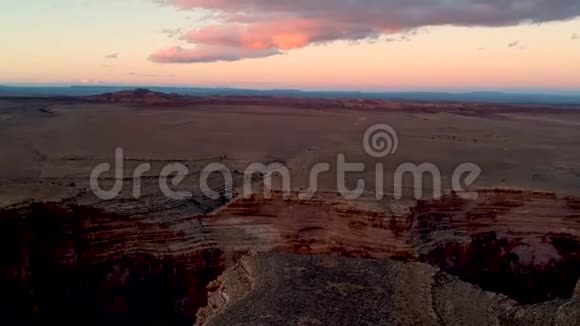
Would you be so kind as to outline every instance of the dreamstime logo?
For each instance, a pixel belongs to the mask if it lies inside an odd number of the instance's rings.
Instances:
[[[376,124],[366,130],[363,139],[363,146],[367,154],[375,158],[383,158],[391,154],[395,154],[398,148],[399,142],[398,134],[396,132],[391,126],[384,124]]]
[[[416,164],[404,163],[398,166],[392,176],[393,184],[391,189],[395,199],[404,198],[403,183],[405,175],[411,177],[415,200],[424,199],[424,184],[429,178],[432,191],[432,198],[439,199],[442,195],[443,189],[441,172],[435,164],[429,163]],[[286,199],[292,195],[291,181],[292,177],[289,168],[279,162],[267,165],[260,163],[251,163],[243,173],[242,197],[249,197],[253,195],[256,184],[256,174],[263,185],[263,194],[266,199],[271,198],[273,176],[278,175],[282,181],[282,191]],[[232,172],[224,163],[211,163],[204,167],[200,174],[199,187],[204,196],[216,200],[221,198],[230,199],[234,197]],[[367,129],[363,138],[363,146],[366,153],[374,159],[383,159],[396,153],[399,146],[399,137],[394,128],[386,124],[376,124]],[[115,156],[113,184],[110,190],[103,189],[99,182],[100,177],[111,170],[111,163],[101,163],[92,170],[90,177],[90,187],[94,194],[102,200],[110,200],[118,197],[124,186],[124,149],[116,148]],[[367,171],[366,164],[359,162],[347,162],[345,154],[341,153],[336,156],[336,190],[347,200],[357,199],[365,194],[367,186],[364,179],[357,179],[355,189],[349,189],[346,184],[347,174]],[[187,191],[177,191],[176,189],[190,173],[188,167],[180,163],[167,164],[161,171],[158,180],[159,189],[168,198],[178,200],[192,198],[194,193]],[[464,199],[477,197],[477,192],[468,192],[463,186],[469,187],[475,183],[483,171],[474,163],[462,163],[457,166],[451,177],[451,189]],[[332,171],[331,163],[321,162],[312,166],[309,172],[309,182],[308,189],[298,194],[299,199],[309,199],[315,196],[319,189],[318,183],[320,175]],[[374,192],[377,200],[384,200],[386,189],[384,182],[386,180],[384,164],[380,162],[374,165]],[[140,199],[142,194],[142,177],[153,168],[150,163],[142,163],[133,170],[133,198]],[[219,192],[210,187],[210,176],[217,173],[223,175],[224,185]]]

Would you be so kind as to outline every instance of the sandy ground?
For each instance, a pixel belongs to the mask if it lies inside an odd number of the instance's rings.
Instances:
[[[552,113],[547,110],[488,115],[463,115],[450,112],[424,113],[416,110],[376,111],[368,110],[283,108],[278,106],[238,106],[200,105],[185,107],[138,107],[120,104],[78,104],[72,105],[2,101],[0,105],[0,154],[0,208],[31,200],[56,201],[69,197],[86,204],[99,202],[88,189],[90,171],[101,162],[113,162],[114,148],[123,147],[125,155],[123,196],[131,196],[133,169],[141,163],[151,163],[153,167],[144,180],[144,194],[154,196],[159,195],[158,178],[160,170],[169,163],[182,163],[190,169],[190,176],[178,186],[200,195],[198,180],[200,171],[209,163],[223,163],[233,171],[242,171],[252,162],[270,163],[279,162],[288,166],[292,174],[292,189],[307,188],[310,167],[319,162],[329,162],[334,170],[320,176],[320,191],[337,191],[335,170],[337,154],[343,153],[348,161],[365,163],[366,172],[348,174],[347,185],[354,188],[357,178],[366,180],[366,191],[373,193],[375,188],[375,164],[381,162],[385,167],[385,190],[392,193],[394,169],[402,163],[435,163],[443,176],[443,188],[450,189],[450,175],[459,164],[469,162],[477,164],[484,172],[473,187],[512,187],[575,194],[580,193],[580,112]],[[396,153],[382,159],[374,159],[365,152],[362,143],[365,130],[376,123],[388,123],[398,132],[399,146]],[[210,183],[218,189],[224,182],[215,174]],[[200,212],[207,209],[204,199],[199,196]],[[405,186],[411,186],[411,180],[404,178]]]

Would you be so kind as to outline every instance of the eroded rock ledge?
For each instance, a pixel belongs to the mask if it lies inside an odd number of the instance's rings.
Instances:
[[[165,220],[161,214],[154,216],[106,213],[98,209],[54,204],[34,204],[24,208],[0,211],[0,315],[25,324],[94,324],[193,325],[197,311],[208,304],[207,286],[226,269],[233,267],[249,252],[268,252],[420,262],[426,262],[485,290],[505,295],[533,310],[510,310],[506,316],[553,316],[550,311],[579,310],[567,301],[572,297],[580,272],[580,199],[547,193],[507,190],[481,191],[478,200],[465,200],[452,193],[439,200],[419,202],[378,202],[370,198],[354,202],[344,201],[335,194],[321,194],[312,200],[284,199],[277,193],[270,201],[259,197],[235,200],[210,216],[196,217],[181,213]],[[429,282],[445,281],[447,276],[429,274]]]
[[[370,325],[576,325],[580,319],[580,298],[555,301],[539,305],[522,306],[505,296],[485,291],[426,264],[344,258],[325,256],[303,256],[271,253],[245,257],[235,268],[225,272],[212,286],[209,298],[210,305],[200,310],[197,325]]]

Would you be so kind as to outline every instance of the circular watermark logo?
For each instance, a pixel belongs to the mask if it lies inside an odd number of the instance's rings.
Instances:
[[[363,144],[365,150],[367,154],[375,158],[382,158],[394,153],[397,151],[399,143],[399,138],[397,133],[394,128],[386,124],[376,124],[367,129],[364,135]]]

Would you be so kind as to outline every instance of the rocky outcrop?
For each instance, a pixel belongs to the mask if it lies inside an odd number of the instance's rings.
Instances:
[[[416,325],[576,325],[580,319],[580,300],[555,301],[539,305],[522,306],[504,296],[485,291],[426,264],[354,259],[323,256],[305,256],[270,254],[261,254],[245,258],[233,269],[225,272],[213,286],[210,296],[210,305],[199,312],[197,325]]]

